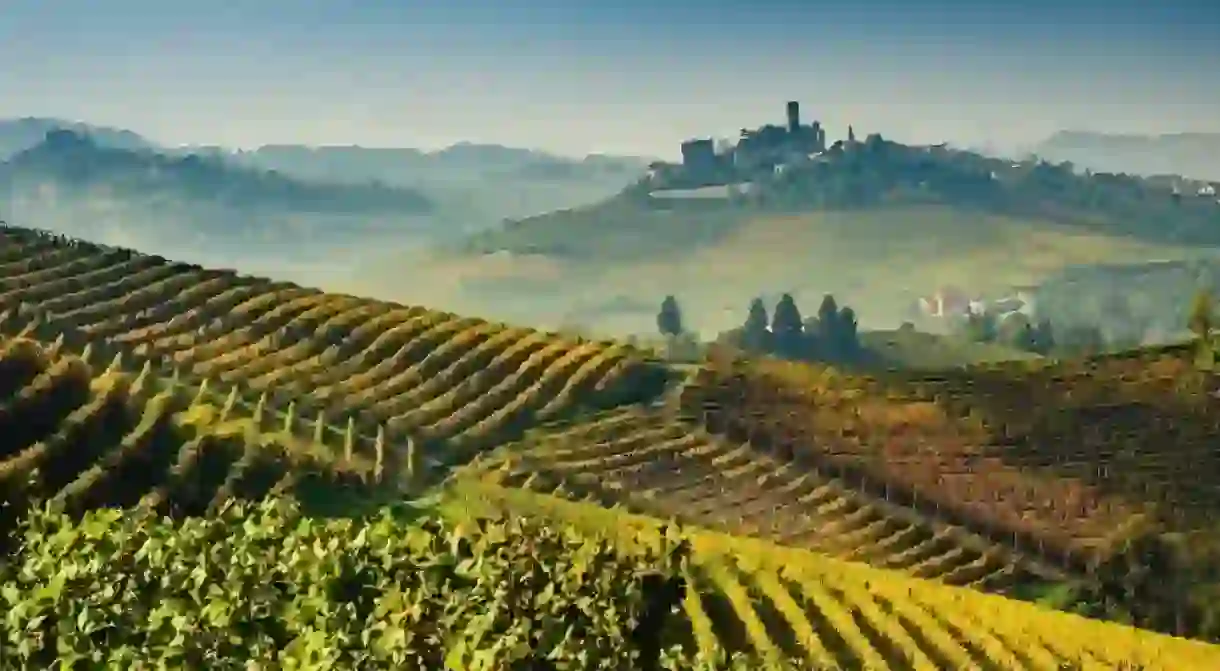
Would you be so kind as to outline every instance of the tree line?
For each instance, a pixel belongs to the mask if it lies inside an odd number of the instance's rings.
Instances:
[[[834,363],[849,363],[858,361],[863,353],[858,334],[858,321],[855,311],[849,306],[839,306],[833,295],[828,294],[824,296],[815,316],[804,318],[792,295],[784,292],[770,314],[761,298],[754,298],[748,306],[744,323],[739,327],[720,334],[715,342],[729,345],[748,354],[773,356],[785,359]],[[663,300],[656,318],[658,332],[672,341],[689,336],[677,299],[669,294]]]

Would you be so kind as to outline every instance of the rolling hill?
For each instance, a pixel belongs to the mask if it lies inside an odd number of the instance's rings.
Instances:
[[[915,299],[951,284],[982,295],[1003,296],[1015,286],[1030,286],[1066,267],[1106,262],[1139,262],[1216,256],[1214,248],[1153,242],[1063,225],[1050,219],[998,215],[940,204],[882,206],[858,211],[812,211],[790,214],[726,210],[699,212],[636,210],[629,203],[616,202],[522,221],[494,237],[508,252],[410,259],[414,277],[432,280],[389,287],[392,267],[372,268],[352,280],[351,291],[372,290],[391,300],[435,302],[508,320],[554,325],[578,325],[599,333],[654,333],[656,310],[665,294],[676,295],[690,328],[708,338],[743,323],[750,300],[759,295],[772,306],[782,292],[791,292],[804,309],[813,310],[826,292],[855,308],[865,329],[895,328],[910,318]]]
[[[15,354],[8,408],[57,398],[45,434],[77,408],[122,408],[112,398],[170,390],[172,412],[138,399],[147,426],[121,411],[104,445],[131,446],[102,461],[120,469],[153,429],[193,426],[190,417],[251,417],[281,429],[266,440],[246,437],[227,456],[236,463],[250,444],[304,445],[270,453],[317,455],[274,462],[293,473],[297,463],[338,463],[339,469],[416,492],[445,478],[455,487],[517,485],[792,545],[947,582],[1017,594],[1027,584],[1063,583],[1123,604],[1137,621],[1167,627],[1165,609],[1193,607],[1159,568],[1134,582],[1126,562],[1157,550],[1166,530],[1184,537],[1196,563],[1176,564],[1179,576],[1194,576],[1207,565],[1216,502],[1207,484],[1215,465],[1206,444],[1216,428],[1208,377],[1196,372],[1180,347],[1077,362],[1023,362],[948,372],[850,376],[814,366],[756,363],[728,370],[711,361],[684,382],[633,348],[247,277],[9,227],[0,241],[0,334],[55,343],[47,356]],[[131,383],[91,382],[116,378],[85,371],[95,361],[110,361]],[[231,465],[211,481],[241,486],[248,467]],[[153,480],[130,494],[153,492],[167,461],[141,471]],[[15,453],[46,438],[31,435],[8,447]],[[94,428],[91,409],[72,422]],[[1207,599],[1208,583],[1199,581],[1194,599]],[[207,485],[198,500],[214,501],[216,488]],[[78,479],[64,475],[51,493]],[[252,431],[251,423],[237,423],[229,431]],[[1119,582],[1135,591],[1109,594]]]
[[[858,148],[755,177],[748,195],[677,198],[644,183],[602,203],[518,220],[471,238],[460,255],[419,265],[422,271],[463,279],[440,294],[405,288],[394,299],[439,301],[507,319],[583,326],[603,333],[650,332],[654,308],[621,309],[625,303],[656,303],[667,293],[677,296],[694,329],[710,335],[740,324],[750,298],[761,295],[770,304],[783,291],[814,302],[827,292],[856,308],[867,328],[894,328],[908,317],[913,300],[949,283],[980,295],[1007,293],[1074,265],[1215,257],[1220,245],[1220,207],[1210,198],[1175,193],[1165,182],[1113,174],[1082,174],[1040,161],[1015,162],[954,150],[911,147],[872,138]],[[545,301],[528,299],[543,285],[551,290]]]

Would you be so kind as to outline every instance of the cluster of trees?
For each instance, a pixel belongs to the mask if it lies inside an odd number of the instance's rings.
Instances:
[[[780,298],[769,318],[762,299],[755,298],[749,306],[746,320],[742,327],[721,335],[721,340],[751,353],[766,354],[787,359],[844,363],[857,361],[862,353],[858,335],[858,321],[854,310],[848,306],[839,307],[832,294],[825,295],[815,316],[804,320],[791,294],[785,293]]]
[[[770,314],[761,298],[755,298],[749,305],[745,323],[740,327],[721,334],[716,340],[752,354],[762,354],[795,360],[847,363],[858,361],[861,355],[861,347],[858,335],[858,321],[854,310],[847,306],[840,307],[832,295],[825,295],[815,317],[805,319],[791,294],[784,293]],[[674,296],[666,296],[657,315],[657,326],[661,334],[673,340],[682,338],[686,333],[682,319],[680,306]]]

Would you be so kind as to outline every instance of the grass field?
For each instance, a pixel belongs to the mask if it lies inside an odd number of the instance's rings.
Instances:
[[[865,328],[894,328],[904,321],[914,300],[948,284],[986,296],[1035,283],[1071,265],[1215,256],[1215,250],[1145,243],[1076,229],[1055,222],[1006,217],[941,206],[926,205],[796,215],[752,214],[745,212],[650,212],[619,207],[555,213],[523,222],[486,247],[501,245],[517,256],[470,256],[413,262],[414,277],[433,279],[395,287],[370,279],[362,288],[394,300],[460,305],[464,310],[530,323],[577,324],[599,333],[653,333],[656,307],[667,293],[678,297],[690,327],[708,337],[743,323],[750,299],[762,295],[771,306],[782,292],[791,292],[805,311],[814,311],[825,292],[854,307]],[[647,309],[619,309],[620,304],[645,302]],[[562,241],[564,246],[531,243],[533,239]]]
[[[439,505],[474,511],[482,506],[529,515],[569,505],[528,490],[604,504],[580,506],[581,516],[628,521],[627,510],[787,544],[791,549],[728,540],[733,562],[707,564],[688,603],[693,639],[703,648],[751,649],[764,660],[830,661],[847,669],[869,659],[878,668],[945,668],[945,659],[968,668],[1055,668],[1061,659],[1109,669],[1119,659],[1145,659],[1152,668],[1190,668],[1216,649],[1113,629],[977,595],[1032,579],[1076,578],[1064,554],[1099,562],[1122,550],[1120,540],[1160,524],[1199,533],[1215,511],[1215,411],[1205,399],[1210,378],[1197,372],[1179,347],[1078,362],[1026,361],[951,372],[850,376],[814,366],[757,362],[729,368],[709,363],[678,387],[665,367],[629,347],[250,278],[8,229],[0,234],[0,407],[5,499],[18,503],[49,497],[74,510],[125,503],[163,511],[215,512],[231,494],[256,498],[281,491],[318,502],[379,501],[399,490],[420,492],[438,474],[450,475]],[[788,564],[778,578],[742,578],[747,572]],[[1050,634],[1067,627],[1079,634],[1063,641]],[[946,591],[945,582],[976,587],[974,591]],[[707,598],[707,619],[689,604]]]

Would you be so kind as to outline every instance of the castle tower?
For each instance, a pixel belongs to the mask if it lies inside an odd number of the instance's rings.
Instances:
[[[800,124],[799,102],[795,101],[788,101],[786,105],[787,125],[788,134],[795,134],[799,132]]]

